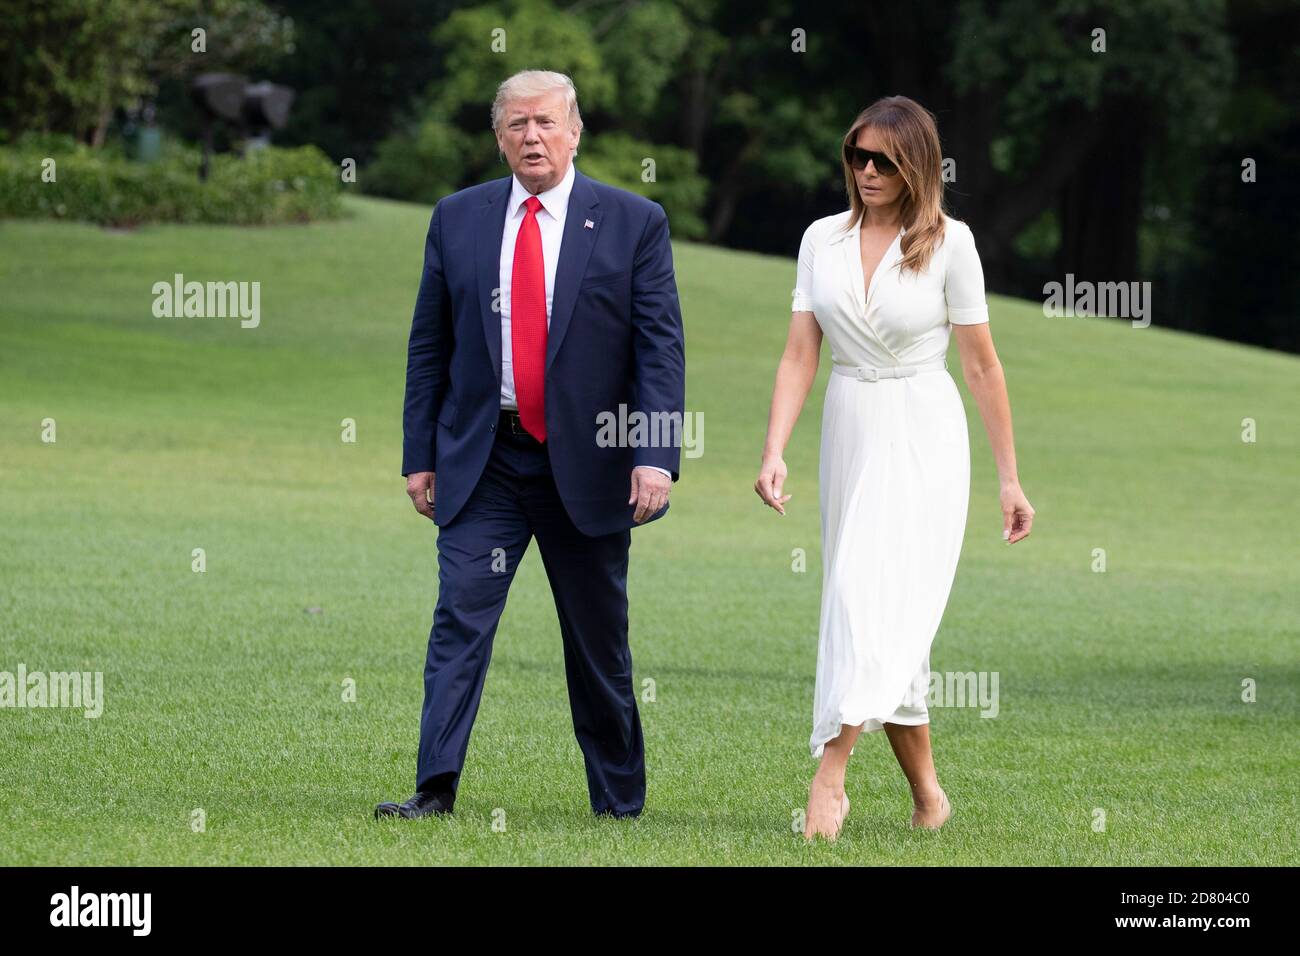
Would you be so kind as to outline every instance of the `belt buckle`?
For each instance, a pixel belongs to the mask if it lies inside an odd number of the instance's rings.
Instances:
[[[879,378],[878,372],[875,368],[859,367],[858,372],[858,376],[859,380],[869,382],[876,382]]]

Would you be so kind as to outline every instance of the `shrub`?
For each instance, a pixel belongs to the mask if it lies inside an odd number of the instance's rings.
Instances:
[[[338,216],[341,212],[341,186],[338,168],[314,146],[285,149],[269,147],[244,158],[224,154],[213,157],[207,182],[198,181],[199,153],[191,147],[170,146],[158,162],[146,164],[131,160],[115,149],[92,150],[65,137],[26,136],[13,146],[0,148],[0,217],[69,219],[118,226],[155,222],[208,223],[249,225],[307,221]],[[42,178],[46,158],[54,161],[55,181],[46,183]]]

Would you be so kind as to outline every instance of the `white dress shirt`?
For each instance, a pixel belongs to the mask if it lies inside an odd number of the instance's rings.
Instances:
[[[526,212],[525,202],[532,195],[516,176],[512,176],[512,187],[506,213],[499,265],[502,373],[500,398],[502,409],[517,410],[512,359],[511,304],[511,289],[516,241]],[[543,207],[535,213],[541,237],[545,280],[545,298],[548,330],[550,326],[557,263],[559,258],[570,196],[577,171],[571,161],[567,173],[557,185],[536,195]],[[657,466],[649,466],[671,477],[671,472]]]
[[[505,221],[499,266],[500,307],[502,336],[501,406],[506,409],[517,410],[512,364],[511,291],[515,247],[520,228],[527,211],[524,204],[532,195],[514,175]],[[575,177],[575,167],[571,162],[564,178],[555,186],[536,195],[543,205],[536,214],[542,245],[547,323],[549,330],[556,272],[570,195]]]

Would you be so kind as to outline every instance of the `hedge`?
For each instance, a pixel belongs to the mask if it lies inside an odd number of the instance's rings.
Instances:
[[[0,147],[0,218],[57,218],[120,226],[157,222],[256,225],[334,218],[341,214],[341,182],[338,168],[315,146],[287,149],[268,147],[242,158],[224,153],[213,157],[207,181],[198,180],[199,154],[193,147],[171,146],[156,163],[140,163],[111,148],[92,149],[63,137],[29,136],[10,147]],[[54,182],[44,181],[41,174],[53,160]]]

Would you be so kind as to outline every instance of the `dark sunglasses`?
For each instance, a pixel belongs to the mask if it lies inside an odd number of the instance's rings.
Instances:
[[[850,144],[844,144],[844,160],[853,169],[859,171],[865,169],[869,160],[873,163],[877,173],[883,176],[895,176],[899,171],[898,166],[883,153],[862,149]]]

